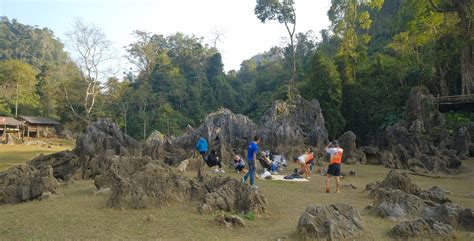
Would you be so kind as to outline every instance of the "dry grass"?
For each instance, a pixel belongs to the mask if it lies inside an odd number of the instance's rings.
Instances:
[[[39,139],[39,140],[48,143],[44,146],[40,145],[28,145],[24,144],[18,145],[4,145],[0,144],[0,171],[5,170],[12,166],[16,165],[21,164],[38,156],[42,154],[46,155],[65,150],[69,150],[73,149],[75,145],[73,141],[69,140],[57,139]],[[36,141],[37,139],[32,138],[31,140]]]
[[[60,188],[61,195],[50,200],[36,201],[15,205],[8,205],[0,207],[0,239],[98,239],[151,239],[174,240],[276,240],[280,238],[292,240],[297,240],[295,230],[300,215],[308,204],[327,204],[342,202],[352,205],[360,210],[365,228],[365,234],[360,240],[388,240],[387,232],[397,223],[387,220],[370,216],[363,209],[372,202],[363,191],[367,183],[383,179],[389,170],[378,166],[344,165],[343,170],[356,170],[358,177],[349,177],[342,180],[342,184],[352,183],[358,190],[342,189],[342,193],[324,193],[324,177],[313,175],[310,182],[257,181],[257,185],[266,196],[271,212],[268,217],[259,217],[254,221],[247,221],[247,227],[238,230],[219,227],[213,223],[214,214],[200,215],[196,212],[197,202],[172,203],[165,207],[145,210],[115,210],[105,207],[108,194],[94,195],[94,186],[92,181],[81,181],[71,186],[64,186]],[[454,202],[466,207],[474,208],[474,198],[468,196],[474,191],[471,186],[474,180],[474,160],[465,161],[464,173],[453,178],[431,178],[416,176],[410,176],[420,187],[425,188],[437,185],[454,193],[449,196]],[[468,233],[458,232],[458,239],[473,239]],[[147,221],[148,215],[153,215],[157,220]],[[224,175],[239,177],[235,172]],[[197,175],[191,170],[187,175]]]

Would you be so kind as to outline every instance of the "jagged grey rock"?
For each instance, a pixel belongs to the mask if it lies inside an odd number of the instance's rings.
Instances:
[[[455,240],[454,230],[451,225],[432,220],[433,219],[420,219],[413,221],[406,221],[396,225],[390,232],[390,234],[393,238],[400,239],[411,239],[415,238],[420,239],[430,239],[451,240]]]
[[[469,155],[470,157],[470,147],[472,144],[471,140],[471,136],[469,132],[468,127],[464,126],[459,128],[456,132],[454,137],[453,140],[452,148],[457,151],[458,157],[459,155],[461,159],[466,159]]]
[[[201,202],[197,209],[202,213],[220,210],[231,212],[244,212],[265,213],[267,210],[267,205],[263,194],[245,185],[233,178],[216,176],[211,178],[201,172],[198,178],[190,178],[175,172],[163,163],[148,156],[141,157],[119,156],[113,156],[107,161],[111,163],[106,173],[95,178],[95,184],[98,189],[111,188],[112,192],[110,197],[107,202],[108,207],[121,209],[126,208],[138,209],[145,208],[158,207],[171,202],[182,202],[192,200],[196,200]]]
[[[401,172],[398,170],[392,169],[380,184],[379,186],[380,188],[393,189],[397,189],[410,194],[414,194],[417,195],[421,190],[416,184],[411,181],[411,180],[405,172]]]
[[[371,192],[371,196],[372,196],[374,200],[373,205],[369,208],[369,212],[374,215],[379,217],[388,218],[392,220],[403,221],[416,219],[423,215],[425,209],[427,204],[426,201],[413,194],[409,194],[400,190],[380,188],[377,188]]]
[[[108,119],[99,119],[99,120],[89,125],[85,134],[78,137],[76,143],[76,147],[73,151],[79,156],[80,170],[79,170],[81,178],[88,179],[104,173],[109,166],[109,164],[103,162],[108,160],[107,156],[119,155],[140,156],[142,153],[142,144],[131,137],[123,133],[117,125]]]
[[[436,203],[443,204],[449,202],[451,202],[451,200],[445,196],[450,192],[436,186],[433,186],[432,188],[425,190],[419,193],[419,197],[426,200],[430,200]]]
[[[292,101],[275,101],[270,109],[265,112],[260,121],[262,127],[257,131],[263,138],[263,146],[269,149],[275,149],[287,156],[292,157],[301,153],[307,145],[318,147],[321,151],[327,141],[328,133],[324,125],[324,120],[319,102],[316,100],[308,101],[297,95]]]
[[[349,131],[344,133],[340,136],[338,140],[340,147],[344,150],[342,158],[343,163],[352,164],[356,163],[360,163],[364,164],[367,163],[367,159],[365,153],[357,148],[356,143],[356,135],[351,131]]]
[[[50,165],[53,169],[53,175],[56,179],[66,181],[71,180],[80,167],[80,163],[79,162],[78,157],[74,152],[70,151],[64,151],[48,155],[41,155],[33,159],[29,163],[37,168],[44,165]]]
[[[334,240],[355,238],[363,233],[363,228],[361,218],[358,211],[350,205],[341,203],[325,206],[320,206],[312,204],[308,206],[300,217],[297,227],[299,234],[305,239],[315,239]]]
[[[0,204],[14,204],[32,200],[40,198],[42,194],[48,192],[53,193],[57,193],[58,183],[54,177],[52,167],[48,165],[42,165],[38,167],[28,164],[13,167],[4,172],[0,172]]]
[[[229,109],[222,108],[217,111],[208,115],[203,123],[197,128],[193,132],[189,131],[189,132],[172,140],[174,147],[173,152],[184,153],[188,153],[180,157],[180,161],[189,157],[195,149],[195,145],[198,139],[199,135],[201,135],[208,141],[209,149],[214,149],[224,162],[232,162],[234,154],[245,154],[247,145],[253,138],[256,132],[257,126],[252,120],[245,116],[240,114],[234,114]]]
[[[416,172],[445,172],[449,173],[461,165],[460,157],[464,159],[469,149],[467,138],[469,133],[464,129],[460,130],[456,138],[459,151],[447,149],[452,146],[452,137],[446,127],[446,123],[444,115],[438,111],[435,100],[426,87],[419,86],[412,89],[406,103],[406,108],[405,119],[392,126],[386,128],[385,132],[388,150],[394,155],[394,161],[387,166],[392,168],[407,169]],[[457,155],[458,151],[461,155]]]

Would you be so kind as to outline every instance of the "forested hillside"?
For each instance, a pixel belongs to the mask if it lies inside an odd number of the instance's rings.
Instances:
[[[295,92],[308,99],[317,98],[322,107],[330,137],[335,137],[347,130],[352,130],[365,142],[370,142],[383,129],[399,120],[403,114],[406,97],[413,86],[426,85],[434,95],[474,94],[473,65],[473,39],[472,32],[473,6],[470,0],[386,0],[360,1],[332,0],[328,16],[332,25],[326,30],[321,31],[321,39],[311,32],[294,34],[294,52],[291,44],[285,47],[269,46],[269,50],[243,61],[238,71],[224,72],[222,58],[219,50],[208,45],[200,37],[178,33],[167,36],[137,30],[133,33],[134,41],[125,47],[131,70],[120,70],[124,75],[108,76],[106,81],[98,82],[98,75],[91,74],[101,62],[85,58],[83,62],[74,61],[64,50],[63,44],[48,28],[40,29],[2,17],[0,24],[0,115],[40,115],[55,118],[79,132],[87,121],[101,117],[111,117],[127,133],[143,141],[154,129],[171,135],[180,133],[187,124],[197,126],[206,115],[220,107],[225,107],[257,120],[275,99],[288,99],[288,82],[292,79],[293,51],[295,59]],[[451,112],[447,118],[458,122],[473,119],[473,114],[468,112]],[[284,3],[275,2],[277,8],[289,4],[295,8],[294,16],[298,16],[298,2],[288,1]],[[106,39],[95,27],[80,25],[86,29],[95,30],[99,39]],[[256,16],[272,16],[261,14],[267,8],[255,8]]]

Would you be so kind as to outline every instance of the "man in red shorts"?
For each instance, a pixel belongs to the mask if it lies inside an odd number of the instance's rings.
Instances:
[[[330,177],[331,175],[335,177],[336,181],[336,193],[340,193],[340,170],[341,170],[340,166],[342,159],[343,149],[339,147],[337,141],[332,141],[332,142],[328,144],[325,148],[326,152],[331,155],[330,156],[330,164],[329,164],[327,173],[326,178],[326,193],[330,193]]]

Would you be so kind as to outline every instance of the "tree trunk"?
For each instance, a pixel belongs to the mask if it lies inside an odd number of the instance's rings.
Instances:
[[[124,115],[124,130],[125,134],[129,134],[127,132],[127,114],[125,111],[123,115]]]
[[[18,113],[19,97],[19,85],[17,82],[16,89],[16,94],[15,109],[15,117],[18,117]]]
[[[458,1],[453,1],[456,11],[460,20],[459,24],[463,35],[463,42],[464,44],[461,56],[461,68],[462,90],[462,94],[470,94],[474,93],[474,62],[473,64],[474,59],[473,54],[474,48],[472,42],[473,36],[471,28],[472,26],[472,6],[471,0],[456,0]]]
[[[440,75],[440,92],[441,96],[448,96],[449,94],[449,90],[447,84],[446,76],[448,71],[446,70],[448,69],[444,69],[441,67],[439,67]]]
[[[468,43],[463,49],[461,57],[461,69],[462,89],[462,93],[463,95],[468,94],[473,94],[474,92],[474,73],[473,52],[474,50],[473,45]]]
[[[147,104],[145,100],[143,107],[142,113],[143,117],[143,139],[145,142],[146,138],[146,132],[147,134],[146,127],[146,108]]]
[[[293,35],[290,35],[290,41],[292,56],[292,75],[290,81],[289,88],[290,98],[291,100],[291,92],[294,91],[292,90],[297,88],[292,87],[295,85],[296,79],[296,60],[294,42]]]

